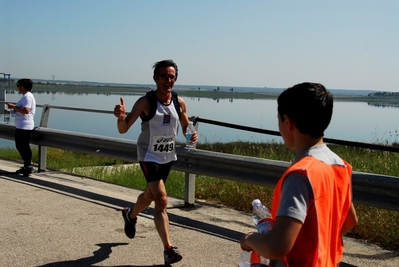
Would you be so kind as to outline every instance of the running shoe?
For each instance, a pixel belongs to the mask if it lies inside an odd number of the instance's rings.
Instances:
[[[164,257],[165,265],[169,265],[180,261],[182,259],[182,255],[178,252],[177,247],[173,247],[173,246],[169,248],[164,250]]]
[[[18,174],[23,174],[23,176],[29,176],[29,174],[31,174],[35,172],[34,168],[31,166],[24,167],[26,166],[22,167],[15,172]]]
[[[131,239],[133,239],[135,235],[136,229],[137,218],[133,219],[130,218],[131,208],[126,207],[122,210],[122,214],[124,221],[125,225],[124,226],[124,231],[127,237]]]
[[[25,170],[25,167],[24,166],[22,167],[15,172],[18,174],[23,174]]]

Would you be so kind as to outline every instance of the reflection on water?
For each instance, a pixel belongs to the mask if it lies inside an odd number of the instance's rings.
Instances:
[[[393,108],[380,108],[381,106],[364,102],[335,102],[333,117],[329,127],[324,134],[329,138],[363,142],[384,143],[398,142],[396,135],[399,125],[393,123],[399,116],[399,109]],[[277,103],[275,99],[218,99],[191,97],[183,97],[186,102],[189,116],[197,116],[202,118],[275,131],[278,131],[277,118]],[[119,134],[116,127],[116,118],[111,114],[91,113],[52,109],[50,113],[49,127],[63,130],[74,131],[120,138],[132,139],[136,140],[140,131],[140,123],[135,123],[127,134]],[[119,103],[121,95],[110,93],[93,94],[89,93],[71,93],[55,92],[37,93],[33,92],[36,98],[37,104],[47,104],[55,106],[77,107],[112,111],[115,105]],[[282,142],[282,138],[278,136],[272,136],[200,123],[199,128],[199,142],[232,142],[237,141],[260,142]],[[135,102],[144,93],[123,95],[127,108],[129,111]],[[6,101],[15,102],[22,97],[11,90],[6,94]],[[41,108],[38,108],[35,117],[35,125],[38,125],[41,115]],[[0,140],[0,146],[7,142],[9,146],[14,146],[12,141]],[[177,140],[184,143],[184,136],[180,133]]]
[[[215,103],[220,103],[218,102],[222,99],[218,98],[210,98],[215,101],[217,102]],[[231,103],[233,103],[234,99],[233,100],[232,98],[227,100]],[[201,98],[198,98],[198,102],[200,99]]]
[[[371,106],[377,107],[394,108],[399,108],[399,102],[393,102],[395,103],[389,102],[390,103],[384,102],[368,102],[367,104]]]

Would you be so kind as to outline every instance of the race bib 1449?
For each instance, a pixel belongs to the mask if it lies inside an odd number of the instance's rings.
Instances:
[[[154,136],[153,138],[152,147],[152,151],[155,153],[169,153],[174,151],[175,145],[175,136],[173,135],[171,136]]]

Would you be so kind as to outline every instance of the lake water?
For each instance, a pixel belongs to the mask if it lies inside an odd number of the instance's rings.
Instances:
[[[399,109],[394,107],[378,107],[369,105],[364,102],[335,102],[333,117],[324,137],[352,141],[378,143],[399,141],[398,132],[399,127],[395,123],[399,115]],[[223,99],[217,100],[206,98],[184,98],[187,104],[189,116],[198,116],[202,118],[269,130],[278,131],[277,118],[277,105],[276,100],[253,100],[241,99],[235,100]],[[51,109],[48,127],[58,129],[136,140],[140,131],[140,124],[138,120],[126,134],[119,134],[116,127],[116,119],[112,114],[94,113]],[[120,102],[118,95],[77,94],[49,93],[36,93],[35,97],[38,104],[47,104],[55,106],[61,106],[107,110],[112,111],[115,105]],[[199,123],[199,142],[230,142],[235,141],[266,142],[272,141],[283,142],[281,137],[255,133],[202,123]],[[141,96],[131,95],[124,96],[126,106],[130,110],[133,104]],[[6,101],[15,102],[22,96],[18,94],[10,94],[6,96]],[[14,147],[13,141],[0,139],[0,147]],[[35,125],[39,125],[42,109],[38,107],[35,117]],[[184,136],[180,133],[177,140],[184,143]]]

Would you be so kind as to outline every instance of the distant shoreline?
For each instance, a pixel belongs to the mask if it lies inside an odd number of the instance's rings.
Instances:
[[[272,87],[265,86],[263,87],[239,86],[235,86],[199,85],[186,85],[177,83],[173,86],[175,90],[185,90],[189,91],[193,90],[206,91],[220,91],[231,92],[229,91],[237,92],[256,93],[279,94],[286,88]],[[96,87],[98,86],[103,87],[144,88],[155,88],[155,84],[145,84],[123,83],[92,82],[88,81],[55,80],[37,79],[31,79],[37,84],[52,84],[57,85],[92,86]],[[362,96],[366,96],[371,93],[384,92],[379,90],[353,89],[342,89],[328,88],[333,95]],[[13,78],[10,83],[15,83],[17,78]]]
[[[36,82],[32,91],[38,93],[59,92],[72,94],[77,93],[84,93],[122,95],[141,95],[150,90],[154,90],[155,86],[148,85],[140,86],[116,85],[100,84],[94,85],[74,83],[72,82],[68,83]],[[273,89],[268,88],[263,91],[253,92],[236,92],[232,86],[232,91],[224,91],[216,87],[213,91],[190,88],[192,89],[182,89],[186,86],[175,86],[175,90],[180,95],[186,97],[222,99],[276,99],[283,89]],[[375,96],[361,95],[340,94],[333,90],[329,90],[333,93],[335,101],[366,102],[371,105],[399,107],[399,98],[394,96],[387,96],[379,95]],[[10,83],[10,85],[4,88],[7,90],[17,91],[14,83]],[[346,90],[337,90],[341,92]],[[355,91],[354,89],[349,92]]]

